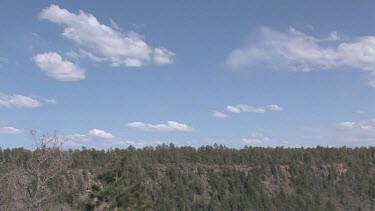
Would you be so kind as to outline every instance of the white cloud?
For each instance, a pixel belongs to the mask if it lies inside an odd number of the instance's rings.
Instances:
[[[374,132],[374,137],[375,135],[375,119],[371,119],[371,120],[355,122],[342,122],[338,124],[341,129],[348,130],[359,129],[368,130]]]
[[[79,134],[72,134],[74,135],[70,135],[67,137],[73,139],[86,138],[87,136],[88,135]]]
[[[242,142],[248,145],[265,145],[269,143],[271,139],[262,133],[257,132],[253,132],[250,136],[249,138],[244,138],[243,137]]]
[[[118,26],[112,19],[111,23],[112,27],[100,23],[94,15],[81,11],[77,14],[72,13],[65,9],[63,9],[56,5],[51,5],[41,11],[40,18],[65,26],[62,36],[72,41],[92,54],[89,58],[103,58],[111,64],[111,66],[128,66],[137,67],[149,64],[156,64],[160,65],[173,63],[173,58],[175,54],[171,51],[163,47],[153,48],[148,45],[139,34],[131,31],[126,33],[119,31]]]
[[[48,76],[57,80],[64,81],[74,81],[81,80],[85,79],[85,70],[79,67],[75,64],[69,61],[63,59],[59,54],[51,52],[47,52],[45,53],[37,54],[33,59],[34,61],[41,70]]]
[[[0,127],[0,134],[5,134],[18,135],[25,134],[26,131],[16,128],[12,127]]]
[[[105,58],[104,58],[96,56],[90,52],[83,50],[84,49],[80,49],[77,51],[73,51],[73,50],[65,54],[68,56],[76,60],[82,59],[83,58],[87,58],[94,61],[99,62],[105,61],[107,59]]]
[[[214,110],[210,111],[212,112],[212,116],[216,118],[222,118],[222,119],[231,117],[230,116],[230,114],[238,114],[242,112],[262,113],[273,111],[277,111],[278,112],[283,110],[284,109],[280,106],[275,104],[272,104],[264,106],[257,107],[244,104],[238,104],[236,105],[230,105],[226,107],[226,112],[223,112]]]
[[[341,122],[343,123],[339,123],[339,126],[343,129],[352,129],[356,123],[357,122]]]
[[[227,111],[233,113],[240,113],[241,111],[242,110],[235,106],[227,106]]]
[[[375,119],[368,120],[348,122],[339,123],[337,127],[332,129],[327,133],[332,136],[331,140],[334,140],[338,143],[332,143],[335,145],[361,146],[371,146],[375,145]]]
[[[329,36],[328,40],[333,41],[339,41],[341,39],[339,34],[338,33],[334,31],[335,32],[331,32]]]
[[[56,104],[57,102],[56,100],[51,98],[39,99],[34,97],[30,97],[22,95],[14,94],[11,95],[2,93],[0,91],[0,107],[7,108],[36,108],[40,107],[44,104]]]
[[[101,138],[107,139],[114,138],[114,136],[113,135],[102,130],[97,129],[93,129],[91,130],[87,133],[91,136],[95,136]]]
[[[375,55],[375,36],[363,36],[347,41],[342,40],[337,32],[331,32],[327,39],[321,39],[307,35],[291,27],[288,32],[281,32],[265,27],[260,27],[253,37],[247,41],[245,45],[232,51],[226,59],[226,65],[232,68],[252,67],[258,65],[267,66],[273,68],[285,68],[290,70],[307,72],[316,69],[325,69],[329,70],[343,68],[351,68],[369,72],[371,77],[370,85],[375,88]]]
[[[216,118],[221,118],[222,119],[230,117],[229,116],[229,115],[223,112],[213,110],[212,112],[212,116]]]
[[[267,110],[272,111],[281,111],[284,109],[278,105],[273,104],[271,105],[267,105],[266,108]]]
[[[167,49],[162,47],[163,48],[155,48],[154,51],[154,55],[153,60],[155,64],[163,65],[166,64],[172,64],[173,62],[173,58],[175,55],[175,53]]]
[[[117,30],[120,30],[120,28],[118,24],[111,18],[109,19],[111,27]]]
[[[7,95],[0,93],[0,107],[11,108],[36,108],[41,106],[43,104],[37,100],[30,97],[25,96],[21,95]]]
[[[354,113],[359,115],[366,114],[366,111],[362,110],[356,110]]]
[[[228,112],[233,113],[249,112],[256,113],[263,113],[271,111],[281,111],[284,109],[278,105],[273,105],[275,104],[258,107],[242,104],[238,104],[236,105],[231,105],[226,108]]]
[[[44,103],[49,104],[57,104],[57,100],[52,98],[45,98],[43,99]]]
[[[1,93],[0,94],[0,107],[9,108],[36,108],[41,106],[42,104],[41,102],[36,99],[29,97],[21,95],[8,95]]]
[[[91,147],[98,148],[104,148],[123,147],[127,147],[131,145],[137,147],[143,147],[144,143],[140,141],[131,141],[121,138],[113,136],[112,134],[98,129],[91,129],[86,135],[84,134],[76,134],[70,135],[66,137],[67,139],[66,145],[69,147],[77,148],[85,146],[91,148]]]
[[[150,132],[190,132],[195,130],[191,127],[185,124],[178,123],[173,121],[169,121],[165,124],[159,124],[153,125],[155,124],[149,124],[141,122],[136,122],[128,123],[127,126],[131,128],[143,131]]]
[[[344,146],[344,145],[353,147],[356,146],[375,146],[375,119],[371,119],[369,120],[352,121],[348,121],[332,124],[334,125],[320,125],[322,126],[309,127],[307,132],[306,130],[302,136],[309,138],[310,142],[313,141],[317,144],[325,146],[325,145]]]

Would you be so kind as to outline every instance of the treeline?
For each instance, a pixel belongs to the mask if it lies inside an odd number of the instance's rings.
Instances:
[[[65,155],[69,155],[69,161],[64,161],[66,168],[58,168],[62,171],[50,180],[45,188],[50,189],[49,194],[56,193],[55,197],[42,201],[39,208],[47,207],[49,209],[58,207],[62,210],[375,210],[375,147],[349,148],[345,147],[337,148],[318,147],[312,148],[275,148],[245,147],[241,149],[233,149],[221,145],[203,146],[197,149],[192,147],[178,147],[170,144],[153,147],[118,149],[104,150],[88,149],[61,151]],[[25,169],[33,163],[37,163],[35,152],[23,149],[0,149],[0,160],[6,167],[12,162]],[[5,175],[7,168],[0,168],[0,174]],[[0,197],[0,206],[6,204]],[[29,180],[38,182],[38,178]],[[51,168],[46,164],[45,168]]]
[[[188,146],[182,147],[177,147],[172,144],[167,145],[165,144],[154,147],[146,147],[137,149],[131,146],[126,149],[116,149],[104,150],[88,149],[84,147],[80,150],[75,150],[75,165],[94,166],[106,165],[106,161],[113,159],[116,160],[119,156],[128,158],[134,156],[142,162],[155,164],[154,163],[164,164],[169,163],[188,163],[211,164],[240,164],[244,164],[250,166],[255,166],[271,164],[272,165],[292,165],[301,163],[304,164],[328,164],[346,162],[344,163],[356,165],[358,163],[373,163],[375,160],[375,147],[356,147],[358,148],[342,147],[338,148],[317,146],[313,148],[290,148],[278,147],[274,148],[254,147],[250,147],[246,146],[242,149],[229,148],[222,145],[204,146],[197,148]]]

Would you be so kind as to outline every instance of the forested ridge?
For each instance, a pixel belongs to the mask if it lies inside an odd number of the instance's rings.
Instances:
[[[153,147],[118,149],[105,150],[87,149],[61,151],[59,148],[50,148],[46,147],[33,151],[21,148],[0,150],[0,160],[3,165],[0,169],[0,186],[1,190],[0,210],[14,210],[26,208],[32,210],[375,210],[375,147],[349,148],[345,147],[337,148],[320,147],[310,148],[275,148],[247,147],[240,149],[233,149],[220,145],[195,147],[177,147],[171,144]],[[57,165],[53,161],[56,155],[68,155],[69,159],[57,164],[61,166],[50,173],[51,165]],[[52,156],[44,162],[36,154],[43,155],[52,150]],[[48,181],[43,173],[52,175]],[[14,176],[11,172],[18,172]]]

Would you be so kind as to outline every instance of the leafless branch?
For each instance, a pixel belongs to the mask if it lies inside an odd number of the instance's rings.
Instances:
[[[59,182],[55,182],[54,179],[62,176],[68,168],[70,157],[69,152],[63,150],[64,139],[58,137],[56,132],[51,135],[43,133],[42,135],[38,135],[37,131],[34,130],[29,132],[34,140],[35,150],[27,152],[31,156],[24,160],[20,159],[21,155],[9,153],[9,162],[0,164],[0,187],[2,191],[0,195],[0,210],[44,210],[60,195],[61,185]]]

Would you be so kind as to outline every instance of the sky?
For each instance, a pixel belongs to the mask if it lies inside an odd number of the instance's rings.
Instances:
[[[66,146],[70,148],[93,147],[99,149],[152,146],[172,142],[178,146],[194,146],[211,145],[215,143],[237,148],[245,146],[295,147],[332,146],[373,146],[375,142],[375,29],[373,25],[375,18],[374,1],[223,1],[213,0],[201,1],[189,0],[167,1],[163,0],[149,1],[142,0],[132,1],[17,1],[0,0],[0,148],[33,147],[33,141],[30,130],[51,134],[55,132],[66,141]]]

